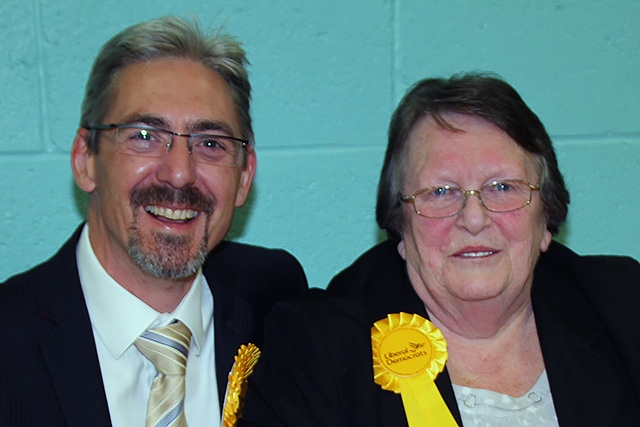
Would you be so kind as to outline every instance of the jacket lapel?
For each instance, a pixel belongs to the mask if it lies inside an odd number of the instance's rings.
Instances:
[[[402,312],[417,314],[428,319],[428,315],[422,302],[415,293],[407,276],[405,263],[393,248],[388,260],[378,273],[364,297],[365,305],[371,326],[377,321],[385,318],[387,314]],[[378,408],[382,427],[397,427],[400,419],[406,420],[401,395],[380,389],[376,384],[380,404]],[[459,426],[463,426],[461,420],[455,397],[446,367],[444,371],[439,374],[435,381],[442,397]]]
[[[69,426],[111,426],[110,417],[97,356],[93,342],[93,336],[87,332],[81,324],[85,319],[81,318],[75,319],[69,318],[40,340],[41,348],[49,370],[53,384]]]
[[[41,314],[50,327],[40,337],[40,347],[46,364],[49,370],[51,380],[61,406],[70,426],[110,426],[111,422],[92,330],[77,272],[75,250],[79,233],[79,229],[49,263],[38,285],[42,288]]]
[[[222,409],[229,374],[234,362],[234,358],[240,345],[250,342],[254,325],[253,306],[235,293],[232,288],[236,282],[236,277],[229,265],[223,262],[208,263],[205,274],[214,299],[214,319],[216,374],[220,408]]]

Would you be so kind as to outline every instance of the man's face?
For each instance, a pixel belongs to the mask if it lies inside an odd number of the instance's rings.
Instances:
[[[224,238],[231,224],[234,208],[244,203],[255,172],[255,154],[251,149],[247,154],[247,165],[231,167],[198,163],[188,151],[188,138],[175,136],[170,151],[161,157],[142,157],[119,152],[115,145],[115,130],[100,131],[98,154],[90,153],[86,146],[87,131],[80,130],[74,142],[72,161],[77,184],[91,195],[88,218],[91,244],[98,258],[109,274],[122,283],[143,272],[147,275],[172,279],[191,278],[205,259],[206,254]],[[181,133],[196,133],[215,128],[229,136],[240,137],[241,133],[229,86],[218,74],[199,63],[184,59],[168,58],[128,66],[120,71],[114,82],[110,107],[103,123],[125,123],[144,124]]]

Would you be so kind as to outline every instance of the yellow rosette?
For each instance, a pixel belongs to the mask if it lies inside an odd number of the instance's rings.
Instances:
[[[401,394],[409,427],[453,427],[457,424],[440,394],[434,381],[437,376],[444,368],[447,358],[446,342],[440,331],[430,322],[419,315],[401,312],[394,314],[388,314],[386,318],[375,322],[371,330],[373,357],[374,381],[385,390]]]
[[[234,364],[228,378],[227,389],[223,406],[222,423],[222,427],[235,427],[239,418],[240,418],[243,400],[247,387],[247,382],[249,377],[253,372],[254,368],[258,361],[261,353],[258,347],[251,343],[245,345],[241,345],[238,350],[238,354],[234,357]]]

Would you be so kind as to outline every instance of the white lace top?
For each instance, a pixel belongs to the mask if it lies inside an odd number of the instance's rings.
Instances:
[[[532,426],[545,426],[558,427],[558,422],[554,407],[546,372],[543,371],[534,386],[522,396],[516,398],[493,391],[453,385],[454,391],[464,427],[509,427]]]

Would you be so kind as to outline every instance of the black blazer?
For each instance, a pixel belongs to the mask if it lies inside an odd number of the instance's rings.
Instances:
[[[51,259],[29,271],[9,279],[0,286],[0,390],[0,426],[15,427],[71,426],[80,427],[112,426],[91,325],[77,271],[75,251],[80,229]],[[214,314],[216,369],[220,400],[217,404],[222,405],[229,372],[239,345],[252,342],[260,346],[262,342],[262,324],[265,314],[276,301],[301,293],[307,288],[305,275],[297,260],[285,251],[268,249],[236,243],[222,242],[210,255],[203,268],[214,298]]]
[[[401,396],[381,389],[373,380],[370,328],[374,322],[401,311],[427,316],[424,306],[413,290],[407,276],[405,264],[392,243],[386,241],[370,250],[352,265],[333,279],[328,292],[314,290],[298,301],[279,304],[267,319],[263,355],[249,383],[241,426],[270,426],[398,427],[407,426]],[[595,256],[581,257],[556,242],[541,256],[534,273],[532,300],[547,373],[560,426],[640,426],[640,292],[640,264],[631,258]],[[446,368],[435,380],[440,392],[459,425],[463,425]]]

